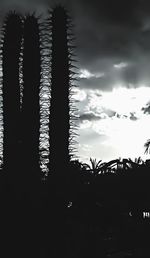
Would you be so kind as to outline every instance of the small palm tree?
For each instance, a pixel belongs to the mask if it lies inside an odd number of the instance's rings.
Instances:
[[[144,143],[145,151],[144,153],[146,154],[150,153],[150,140],[149,138],[145,144]]]
[[[100,163],[103,161],[101,160],[98,161],[95,159],[90,158],[91,165],[85,163],[83,164],[84,168],[85,168],[90,171],[94,174],[96,175],[100,173],[100,169],[104,163]]]

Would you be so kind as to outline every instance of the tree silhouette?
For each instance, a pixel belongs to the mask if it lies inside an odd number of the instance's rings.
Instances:
[[[148,154],[150,151],[150,140],[149,138],[145,144],[144,143],[145,150],[145,154]]]
[[[21,120],[22,129],[21,134],[21,142],[22,140],[21,147],[22,145],[21,153],[23,161],[25,173],[25,178],[29,181],[36,182],[36,179],[40,180],[39,155],[39,139],[40,117],[39,92],[40,90],[41,68],[40,40],[40,35],[38,20],[34,15],[29,15],[24,18],[23,47],[23,62],[22,66],[23,76],[23,95],[22,99]]]
[[[66,249],[64,240],[65,224],[65,212],[69,199],[69,195],[70,189],[69,189],[71,177],[70,162],[74,150],[73,115],[73,111],[71,99],[72,85],[75,73],[73,69],[72,59],[74,47],[72,44],[73,39],[70,31],[71,29],[70,18],[66,11],[63,7],[58,5],[52,10],[50,22],[51,28],[51,72],[51,93],[49,123],[49,146],[50,144],[49,162],[48,189],[49,215],[51,219],[50,228],[53,237],[54,249],[51,256],[55,256],[57,251],[56,242],[62,250],[61,252],[66,256]]]
[[[102,168],[105,163],[102,163],[102,160],[96,161],[98,160],[94,159],[90,158],[90,162],[91,164],[90,165],[85,163],[83,163],[84,167],[88,170],[91,171],[94,175],[98,175],[96,174],[100,173],[101,168]]]
[[[20,96],[19,73],[19,62],[21,46],[22,34],[22,20],[20,16],[14,12],[10,12],[7,16],[4,23],[3,30],[2,54],[2,60],[3,82],[3,112],[4,134],[3,155],[4,169],[10,172],[9,175],[14,182],[17,176],[18,159],[18,155],[20,151],[19,149],[20,135]]]
[[[51,91],[50,114],[49,121],[50,125],[49,134],[50,146],[49,165],[50,175],[52,174],[59,177],[59,180],[62,184],[62,180],[66,180],[68,176],[68,172],[70,160],[72,155],[74,141],[73,124],[73,109],[71,99],[72,81],[76,78],[72,77],[76,74],[73,70],[75,68],[72,63],[72,59],[74,46],[72,44],[73,37],[70,31],[71,25],[69,16],[66,11],[62,6],[56,6],[51,13],[51,22],[50,20],[51,28]]]

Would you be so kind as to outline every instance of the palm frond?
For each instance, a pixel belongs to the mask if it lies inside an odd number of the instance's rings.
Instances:
[[[144,154],[146,154],[150,153],[150,140],[149,138],[145,144],[144,143],[145,150]]]

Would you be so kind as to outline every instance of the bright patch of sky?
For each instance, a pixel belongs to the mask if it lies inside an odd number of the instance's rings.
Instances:
[[[118,88],[114,88],[111,92],[99,92],[99,95],[97,90],[96,95],[93,90],[89,91],[89,102],[87,108],[89,110],[96,110],[97,113],[101,113],[103,109],[103,108],[110,109],[121,115],[128,115],[133,112],[139,117],[139,116],[143,114],[142,110],[141,110],[150,100],[150,88],[142,86],[143,87],[135,88],[126,88],[122,87]]]
[[[85,107],[79,112],[85,114],[93,114],[93,119],[87,119],[80,121],[79,132],[80,135],[79,140],[80,143],[78,148],[79,152],[80,159],[87,162],[90,157],[101,159],[105,161],[120,157],[125,158],[133,158],[141,156],[144,160],[150,156],[144,155],[144,144],[150,137],[150,117],[149,113],[144,113],[142,108],[147,106],[150,102],[150,88],[144,86],[144,85],[138,88],[123,88],[125,87],[115,88],[111,92],[106,92],[95,90],[87,90],[84,95],[87,101]],[[94,115],[101,117],[98,119],[94,119]],[[84,90],[77,94],[82,95]],[[112,110],[112,114],[110,116],[110,110]]]
[[[92,78],[96,77],[94,78],[99,78],[104,76],[106,74],[102,73],[92,73],[89,71],[85,69],[81,69],[79,74],[79,78],[86,78],[87,79]]]
[[[74,90],[73,100],[74,99],[76,101],[82,101],[86,99],[87,95],[87,93],[83,90],[81,90],[77,88],[77,89]]]
[[[127,67],[129,65],[127,63],[121,62],[122,63],[114,64],[114,68],[119,69],[121,69]]]

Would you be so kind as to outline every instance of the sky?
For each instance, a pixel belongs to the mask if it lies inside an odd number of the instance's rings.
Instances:
[[[105,161],[117,158],[133,158],[141,156],[144,159],[149,158],[149,155],[144,155],[144,144],[150,137],[150,0],[140,0],[66,0],[62,1],[36,0],[1,0],[0,5],[0,14],[1,20],[8,9],[16,9],[22,12],[34,11],[44,14],[48,7],[52,7],[57,3],[63,3],[69,10],[75,25],[74,32],[76,36],[77,54],[79,72],[79,76],[78,88],[74,97],[78,108],[79,119],[78,123],[79,127],[78,132],[79,133],[77,150],[77,154],[82,161],[88,162],[90,157]]]

